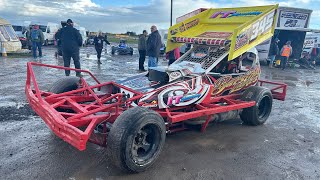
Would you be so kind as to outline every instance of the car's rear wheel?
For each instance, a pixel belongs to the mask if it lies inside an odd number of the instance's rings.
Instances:
[[[241,120],[246,124],[255,126],[263,124],[268,118],[271,112],[272,108],[272,104],[273,100],[272,95],[269,89],[263,87],[255,86],[251,86],[242,94],[242,98],[240,98],[244,101],[255,101],[257,105],[247,108],[243,109],[242,113],[240,115]]]
[[[115,164],[117,166],[124,170],[131,172],[141,172],[145,170],[151,166],[156,160],[159,156],[165,141],[166,130],[164,121],[160,115],[154,111],[146,108],[138,107],[134,107],[122,113],[116,120],[112,127],[108,136],[107,149],[108,147],[108,153]]]

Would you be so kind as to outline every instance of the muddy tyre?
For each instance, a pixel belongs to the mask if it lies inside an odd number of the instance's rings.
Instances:
[[[251,86],[242,94],[242,98],[240,98],[244,101],[255,101],[257,105],[247,108],[243,109],[242,113],[240,115],[241,120],[246,124],[254,126],[260,125],[264,123],[268,118],[271,112],[273,99],[270,90],[266,88],[257,86]]]
[[[77,77],[66,77],[59,80],[52,84],[53,85],[49,88],[49,92],[53,92],[53,93],[57,94],[74,90],[78,88],[79,83],[80,79]]]
[[[154,111],[146,108],[139,107],[135,107],[130,109],[123,112],[116,120],[112,127],[108,136],[107,147],[107,151],[110,157],[114,164],[123,170],[131,172],[140,172],[144,171],[150,167],[156,161],[159,156],[165,141],[166,130],[164,121],[160,115]]]

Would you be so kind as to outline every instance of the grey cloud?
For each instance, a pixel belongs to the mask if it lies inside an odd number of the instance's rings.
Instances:
[[[4,0],[6,7],[1,9],[1,16],[11,21],[20,20],[28,20],[59,22],[68,18],[71,18],[80,25],[83,26],[92,31],[101,30],[111,32],[117,32],[134,31],[139,32],[143,29],[149,29],[149,25],[156,24],[163,28],[168,28],[170,20],[170,4],[168,0],[151,0],[151,2],[145,5],[141,6],[109,7],[111,6],[103,7],[100,6],[94,7],[92,3],[91,6],[79,6],[81,0],[51,0],[44,1],[38,0],[34,1],[28,0]],[[215,1],[201,0],[174,0],[174,18],[195,9],[201,6],[216,7],[245,6],[244,0],[230,1],[233,3],[216,4]],[[257,1],[253,0],[252,5],[255,3],[273,3],[276,1],[270,0],[265,0]],[[36,13],[40,8],[48,8],[48,12]],[[30,9],[31,4],[35,7]]]

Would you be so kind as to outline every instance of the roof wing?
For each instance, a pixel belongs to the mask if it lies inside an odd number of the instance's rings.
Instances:
[[[210,45],[230,46],[230,50],[228,59],[231,60],[237,57],[252,48],[273,36],[275,26],[277,5],[262,6],[231,8],[213,9],[209,9],[172,26],[169,29],[167,45],[167,52],[179,47],[186,43]]]

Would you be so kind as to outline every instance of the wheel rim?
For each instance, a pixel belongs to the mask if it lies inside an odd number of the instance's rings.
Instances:
[[[258,113],[259,119],[263,119],[267,116],[269,115],[270,111],[270,101],[268,96],[264,96],[266,97],[263,97],[259,104],[258,109]]]
[[[160,131],[158,126],[154,124],[147,124],[140,129],[134,137],[132,146],[131,151],[132,156],[135,163],[141,165],[145,164],[152,160],[153,155],[158,151],[160,145],[161,137]]]

